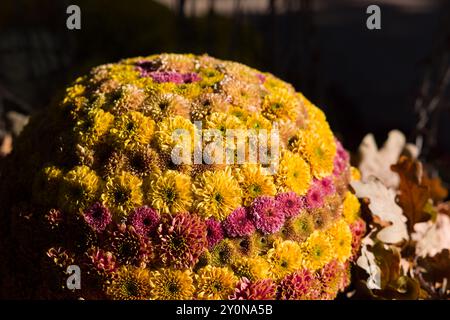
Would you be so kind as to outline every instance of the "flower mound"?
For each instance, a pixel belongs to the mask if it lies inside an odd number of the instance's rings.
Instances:
[[[34,116],[15,144],[15,150],[0,165],[0,197],[1,209],[0,251],[3,261],[1,271],[8,283],[5,289],[8,297],[108,299],[332,299],[348,285],[349,268],[356,259],[365,228],[359,217],[359,202],[347,188],[351,178],[348,153],[334,136],[323,112],[290,85],[273,76],[234,62],[220,60],[204,55],[163,54],[129,59],[96,67],[69,86],[61,102]],[[81,290],[68,290],[65,286],[67,266],[77,264],[83,272]],[[258,137],[268,136],[267,157],[251,158],[249,143],[255,132]],[[246,151],[239,153],[239,138],[245,139]],[[235,138],[229,140],[228,129],[239,130]]]

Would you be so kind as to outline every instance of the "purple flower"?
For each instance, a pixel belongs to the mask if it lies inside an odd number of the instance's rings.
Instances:
[[[305,200],[304,198],[299,196],[294,192],[289,192],[285,193],[281,193],[276,196],[277,205],[280,207],[286,217],[293,217],[299,214],[300,211],[305,208]]]
[[[164,83],[169,82],[177,84],[193,83],[201,80],[201,77],[196,73],[181,73],[173,71],[151,71],[145,67],[142,67],[142,63],[138,68],[138,69],[143,77],[151,77],[155,82],[160,83]]]
[[[233,211],[226,219],[223,223],[223,227],[226,233],[230,237],[242,237],[247,235],[251,235],[255,231],[255,227],[250,219],[246,208],[240,207]]]
[[[146,237],[150,236],[155,232],[160,220],[160,216],[156,210],[147,206],[143,206],[136,209],[128,218],[128,223],[133,226],[137,234]]]
[[[206,220],[207,236],[208,248],[210,249],[212,248],[224,238],[223,230],[221,225],[218,221],[213,218],[208,218],[210,219]]]
[[[84,213],[84,217],[85,221],[89,224],[91,228],[97,232],[102,232],[112,220],[111,214],[107,207],[105,207],[101,202],[97,202],[90,206]]]
[[[265,234],[268,234],[276,232],[281,228],[285,221],[285,217],[283,212],[273,197],[266,196],[262,196],[255,199],[252,204],[250,211],[250,215],[251,215],[254,221],[256,228]]]

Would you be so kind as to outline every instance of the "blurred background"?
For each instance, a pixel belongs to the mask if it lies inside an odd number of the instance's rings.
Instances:
[[[271,73],[291,83],[325,111],[333,129],[342,140],[347,148],[354,152],[365,134],[372,132],[380,143],[384,141],[390,129],[401,129],[412,142],[423,141],[422,157],[440,171],[443,180],[450,181],[450,0],[161,0],[94,1],[82,0],[0,0],[0,136],[1,152],[6,153],[10,147],[11,138],[18,133],[29,115],[44,107],[59,97],[66,85],[95,65],[116,61],[126,57],[166,52],[207,53],[218,58],[238,61]],[[81,30],[67,30],[66,25],[66,7],[76,3],[81,9]],[[366,9],[372,3],[381,7],[381,30],[367,30],[366,25]]]

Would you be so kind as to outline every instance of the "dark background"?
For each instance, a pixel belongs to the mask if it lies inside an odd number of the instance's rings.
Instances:
[[[411,142],[422,136],[424,140],[423,157],[437,168],[446,180],[450,181],[450,104],[449,100],[450,60],[450,0],[386,0],[382,1],[348,0],[133,0],[124,1],[0,0],[0,137],[13,126],[7,115],[11,110],[24,114],[31,114],[57,98],[65,86],[95,65],[116,61],[126,57],[164,52],[207,53],[218,58],[235,60],[259,69],[270,72],[291,83],[325,111],[333,129],[349,149],[355,151],[364,134],[373,132],[379,142],[383,142],[389,130],[396,128],[402,130]],[[382,29],[371,31],[366,28],[366,7],[371,4],[377,4],[381,7]],[[66,27],[66,7],[75,3],[81,7],[81,30],[70,31]]]

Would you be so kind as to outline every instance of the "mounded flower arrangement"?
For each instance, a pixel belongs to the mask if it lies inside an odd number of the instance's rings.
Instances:
[[[3,271],[7,276],[3,288],[15,297],[105,299],[332,299],[349,285],[350,267],[358,252],[365,225],[359,217],[359,202],[348,188],[349,180],[357,178],[358,172],[350,167],[348,154],[333,134],[323,112],[290,85],[273,76],[234,62],[224,61],[205,56],[163,54],[129,59],[95,68],[68,88],[61,102],[34,116],[1,169],[3,193],[0,197],[3,204],[2,254],[8,258]],[[195,120],[205,128],[270,130],[277,122],[280,135],[279,167],[274,174],[266,174],[264,164],[174,163],[170,154],[176,144],[173,131],[180,128],[193,133]],[[68,290],[66,269],[71,265],[79,265],[81,272],[81,290]]]

